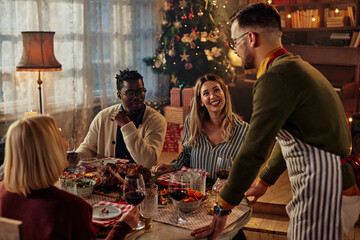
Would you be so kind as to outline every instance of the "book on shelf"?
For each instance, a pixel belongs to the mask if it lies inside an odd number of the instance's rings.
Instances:
[[[347,40],[351,39],[350,34],[351,33],[331,33],[330,35],[330,39],[334,39]]]
[[[317,9],[308,9],[306,10],[298,10],[294,12],[290,13],[291,17],[291,24],[292,28],[314,28],[319,27],[319,10]]]
[[[356,48],[359,47],[360,41],[360,33],[358,32],[357,31],[357,35],[355,40],[352,46],[350,46]]]
[[[356,39],[359,33],[360,32],[354,31],[353,31],[351,39],[349,45],[349,47],[354,47]]]
[[[355,20],[354,12],[353,7],[349,6],[347,8],[349,19],[350,17],[350,24],[351,26],[355,26],[356,25]]]

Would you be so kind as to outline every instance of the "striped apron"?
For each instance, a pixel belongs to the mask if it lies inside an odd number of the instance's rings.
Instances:
[[[280,130],[276,138],[281,147],[282,153],[286,162],[292,191],[293,199],[285,208],[290,219],[287,238],[294,240],[308,239],[319,240],[332,240],[341,239],[341,212],[342,190],[342,178],[340,157],[312,146],[305,144],[284,130]]]

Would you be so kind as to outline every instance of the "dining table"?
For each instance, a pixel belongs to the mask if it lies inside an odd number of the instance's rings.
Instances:
[[[135,230],[129,233],[126,238],[130,240],[143,239],[164,240],[165,236],[167,240],[188,239],[196,239],[190,235],[191,231],[200,227],[205,226],[211,223],[213,216],[209,214],[209,203],[205,201],[201,204],[199,208],[190,213],[185,213],[181,212],[182,217],[186,219],[186,222],[181,224],[175,224],[173,220],[175,218],[176,210],[172,203],[164,206],[160,205],[159,204],[158,213],[152,220],[152,226],[150,230],[140,229],[142,230]],[[247,198],[244,198],[239,205],[234,208],[228,218],[224,230],[217,239],[232,239],[237,234],[239,230],[243,228],[250,219],[252,214],[252,209],[251,204]],[[86,201],[93,206],[114,206],[118,208],[123,212],[126,212],[130,205],[124,202],[117,202],[115,197],[108,193],[108,194],[103,195],[94,192]],[[97,238],[98,240],[105,239],[104,232],[106,233],[110,230],[112,225],[119,219],[117,218],[104,221],[99,221],[93,218],[93,222],[98,228],[102,234]]]

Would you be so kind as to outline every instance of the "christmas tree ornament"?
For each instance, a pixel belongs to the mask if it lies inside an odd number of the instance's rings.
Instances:
[[[169,6],[170,8],[174,7],[174,2],[172,1],[169,2]]]
[[[177,20],[177,22],[176,20],[173,24],[176,29],[178,29],[182,27],[182,26],[181,22]]]
[[[182,18],[182,20],[188,19],[186,18],[188,17],[184,14],[181,18]]]
[[[196,14],[200,17],[202,17],[204,14],[201,10]]]
[[[216,43],[219,37],[219,35],[214,33],[212,30],[208,35],[207,40],[215,43],[215,41]]]
[[[190,12],[188,17],[190,20],[194,17],[194,13],[192,8],[191,7]]]
[[[188,70],[189,70],[193,67],[191,63],[187,62],[186,64],[185,62],[185,69]]]
[[[201,32],[200,39],[201,42],[206,42],[208,38],[208,33],[204,31],[205,32]]]
[[[213,47],[212,47],[211,51],[207,49],[204,50],[204,52],[206,56],[208,61],[211,61],[220,56],[221,56],[221,52],[222,50],[221,48]]]
[[[218,26],[221,30],[224,26],[222,23],[219,23]]]
[[[195,49],[196,47],[196,46],[195,42],[191,41],[193,42],[190,42],[190,47],[191,49]]]
[[[184,34],[182,39],[181,40],[182,42],[187,43],[189,43],[193,40],[190,38],[190,34],[186,33],[187,34]]]
[[[217,35],[220,33],[219,29],[215,28],[213,32],[216,36]]]
[[[169,54],[168,52],[169,56],[174,57],[176,54],[175,49],[176,48],[172,47],[169,52]]]
[[[189,56],[188,53],[187,55],[185,51],[181,56],[180,54],[181,60],[182,61],[188,61]]]
[[[163,51],[161,54],[160,52],[157,56],[157,59],[163,64],[167,63],[166,62],[165,54]]]
[[[162,64],[161,61],[157,60],[156,60],[154,64],[154,65],[156,68],[160,68]]]

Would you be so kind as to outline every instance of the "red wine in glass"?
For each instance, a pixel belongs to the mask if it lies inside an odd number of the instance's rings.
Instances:
[[[229,175],[230,171],[231,170],[216,170],[215,172],[217,177],[220,179],[227,179]]]
[[[125,179],[122,189],[123,188],[123,195],[127,203],[137,206],[138,205],[144,200],[145,196],[145,185],[143,177],[141,174],[135,174],[131,175],[127,175],[126,174]],[[146,225],[142,222],[140,220],[136,229],[137,230],[143,229]]]
[[[179,201],[185,198],[187,194],[190,187],[190,179],[191,179],[190,175],[186,172],[176,172],[171,175],[170,179],[169,188],[169,192],[170,196],[175,200],[173,201]],[[177,202],[176,207],[177,210],[175,219],[171,219],[170,221],[172,221],[178,224],[186,222],[186,220],[185,219],[180,217],[179,208],[180,202]]]
[[[185,198],[187,194],[187,190],[181,189],[174,189],[169,191],[171,197],[176,200],[179,201]]]
[[[137,205],[141,203],[144,199],[145,198],[145,194],[142,192],[129,192],[125,194],[125,198],[126,202],[131,204],[133,205]]]

